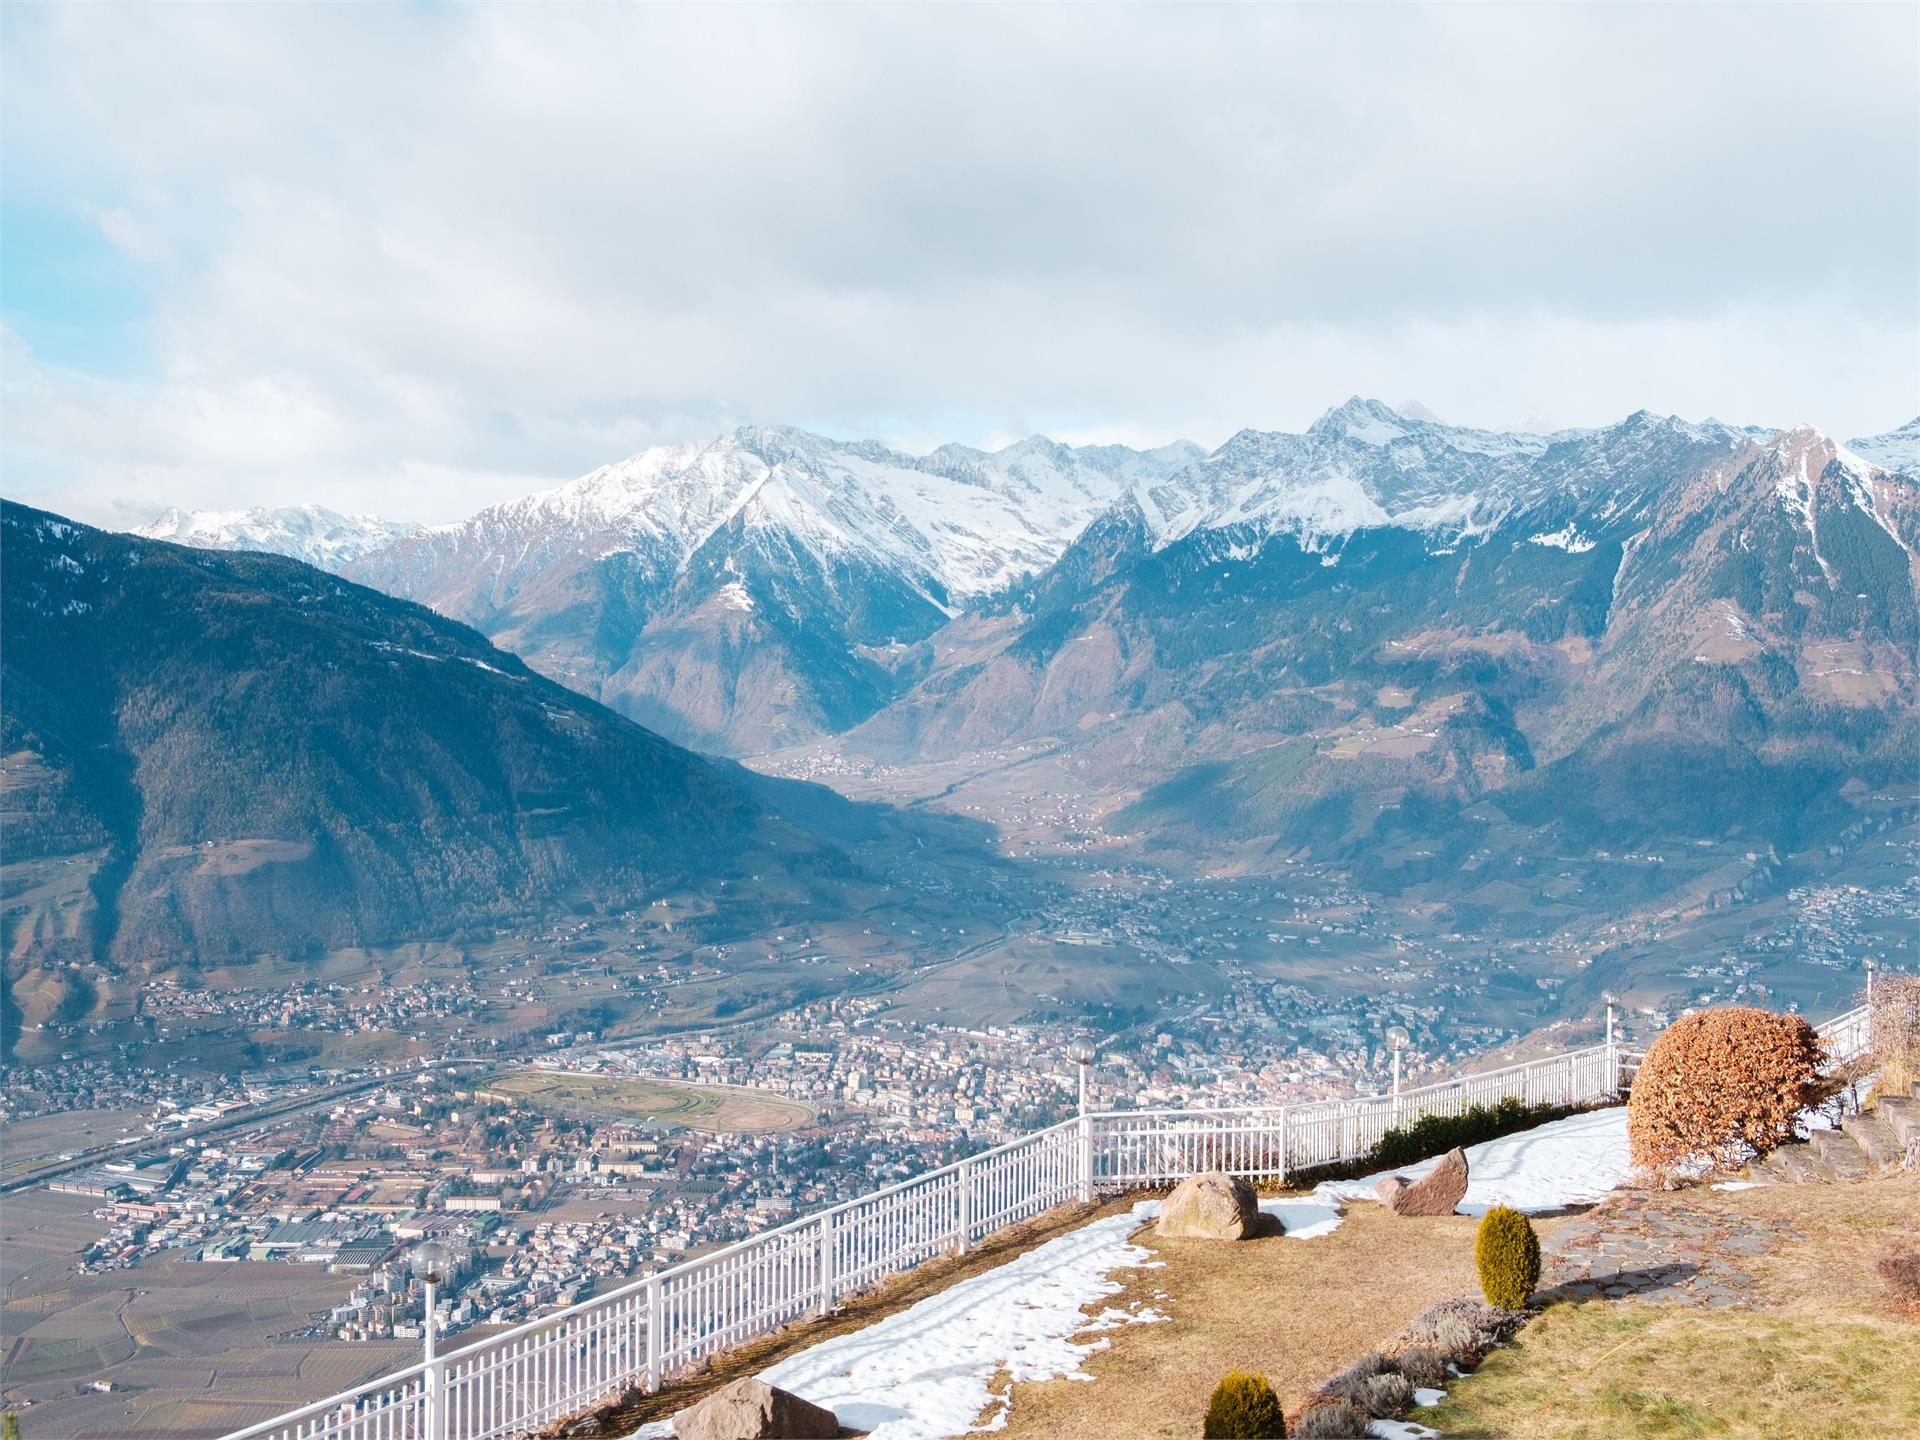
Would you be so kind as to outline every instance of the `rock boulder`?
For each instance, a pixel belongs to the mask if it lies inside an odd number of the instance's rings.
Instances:
[[[1392,1176],[1376,1185],[1376,1197],[1399,1215],[1424,1216],[1441,1216],[1454,1214],[1466,1191],[1468,1182],[1468,1164],[1463,1149],[1455,1148],[1447,1153],[1430,1174],[1417,1182],[1409,1182],[1404,1176]]]
[[[672,1417],[676,1440],[830,1440],[840,1432],[836,1414],[750,1376],[732,1382]]]
[[[1213,1171],[1184,1179],[1163,1204],[1156,1231],[1163,1238],[1184,1238],[1241,1240],[1266,1231],[1254,1190],[1246,1181]]]

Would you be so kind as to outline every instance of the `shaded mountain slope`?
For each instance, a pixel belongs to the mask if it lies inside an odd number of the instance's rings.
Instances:
[[[630,904],[673,891],[708,889],[748,870],[792,882],[781,888],[823,914],[846,903],[856,872],[843,848],[780,814],[777,792],[737,767],[690,753],[533,672],[462,625],[292,561],[267,555],[213,553],[98,531],[11,503],[4,507],[5,823],[10,896],[85,873],[91,893],[69,889],[67,905],[28,907],[39,930],[23,934],[17,902],[8,939],[14,957],[47,964],[86,955],[121,966],[383,943],[486,926],[570,904]],[[789,786],[785,802],[854,836],[884,823],[823,791]]]

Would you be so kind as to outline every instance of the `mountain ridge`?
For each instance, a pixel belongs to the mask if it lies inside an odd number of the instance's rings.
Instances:
[[[951,444],[914,458],[872,442],[840,442],[784,426],[743,427],[707,443],[654,448],[570,482],[333,561],[342,574],[466,620],[546,673],[685,744],[733,755],[773,751],[856,730],[904,700],[939,667],[927,645],[939,632],[1021,604],[1083,571],[1089,541],[1138,527],[1150,553],[1191,543],[1244,560],[1283,535],[1332,568],[1357,535],[1399,529],[1435,555],[1469,552],[1502,528],[1528,523],[1527,543],[1576,555],[1591,550],[1603,530],[1630,534],[1676,486],[1752,444],[1796,432],[1636,412],[1612,426],[1531,434],[1451,426],[1356,395],[1297,433],[1243,429],[1210,453],[1181,441],[1146,452],[1117,446],[1067,447],[1037,435],[990,452]],[[1875,454],[1900,455],[1904,431],[1839,447],[1863,465]]]

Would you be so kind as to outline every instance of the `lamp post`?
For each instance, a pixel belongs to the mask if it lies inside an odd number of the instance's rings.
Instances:
[[[1088,1109],[1089,1073],[1094,1057],[1092,1045],[1076,1044],[1069,1049],[1068,1054],[1078,1068],[1078,1145],[1079,1199],[1084,1203],[1091,1201],[1093,1188],[1093,1163],[1092,1124]]]
[[[424,1440],[445,1440],[447,1409],[444,1397],[444,1368],[437,1359],[436,1310],[437,1289],[447,1277],[451,1256],[446,1246],[436,1241],[428,1241],[411,1251],[409,1262],[412,1271],[422,1282],[425,1296],[423,1320],[423,1358],[427,1366],[424,1377],[425,1424],[423,1432]]]
[[[1078,1114],[1083,1117],[1088,1113],[1089,1073],[1096,1054],[1091,1046],[1080,1045],[1072,1048],[1069,1052],[1069,1058],[1078,1066]]]
[[[1870,1007],[1873,1003],[1876,962],[1871,956],[1865,960],[1866,982],[1866,1004]]]
[[[436,1358],[437,1339],[436,1328],[436,1291],[446,1278],[450,1257],[447,1247],[436,1241],[428,1241],[411,1251],[409,1262],[414,1275],[422,1282],[425,1294],[423,1317],[423,1359],[430,1362]]]
[[[1392,1056],[1392,1091],[1394,1116],[1397,1124],[1400,1109],[1400,1099],[1402,1084],[1402,1051],[1410,1044],[1411,1036],[1403,1026],[1394,1025],[1387,1030],[1386,1039],[1391,1048]]]

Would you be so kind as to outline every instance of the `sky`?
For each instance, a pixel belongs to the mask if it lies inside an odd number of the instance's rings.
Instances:
[[[309,501],[414,520],[448,520],[659,443],[709,438],[739,423],[784,423],[921,450],[949,440],[990,446],[1038,430],[1069,441],[1220,442],[1240,428],[1297,429],[1356,392],[1481,426],[1606,424],[1638,408],[1759,425],[1809,423],[1843,438],[1895,428],[1920,409],[1920,7],[1886,6],[1021,7],[11,4],[0,14],[0,491],[97,523],[133,525],[168,504],[220,508]]]

